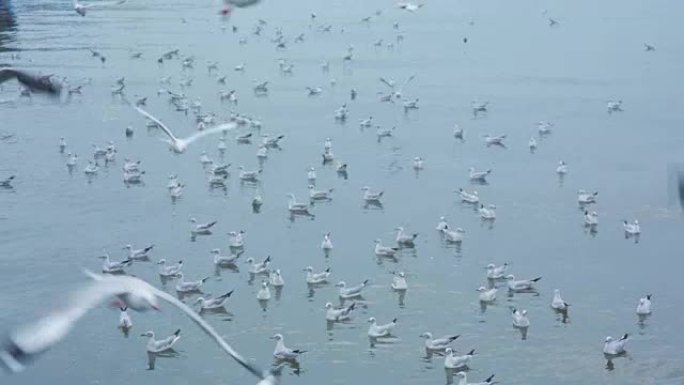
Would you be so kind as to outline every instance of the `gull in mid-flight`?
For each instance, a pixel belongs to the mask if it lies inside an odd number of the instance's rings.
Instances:
[[[191,143],[205,136],[216,133],[234,129],[237,126],[233,123],[222,124],[211,128],[206,128],[191,135],[185,138],[177,138],[168,127],[155,117],[139,107],[135,106],[134,108],[141,114],[158,125],[158,127],[163,130],[165,134],[170,138],[168,139],[162,139],[168,143],[171,150],[177,153],[183,153]]]
[[[25,87],[31,92],[37,92],[46,93],[52,95],[59,95],[62,89],[61,84],[51,79],[52,75],[42,76],[37,76],[18,70],[10,68],[0,68],[0,84],[12,79],[16,79],[21,85]]]

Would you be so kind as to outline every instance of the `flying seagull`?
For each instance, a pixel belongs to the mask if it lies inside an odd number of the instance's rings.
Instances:
[[[23,71],[11,68],[0,68],[0,84],[12,79],[16,79],[20,84],[27,88],[32,92],[44,93],[52,95],[58,95],[61,93],[62,87],[60,83],[52,80],[52,75],[36,76]]]

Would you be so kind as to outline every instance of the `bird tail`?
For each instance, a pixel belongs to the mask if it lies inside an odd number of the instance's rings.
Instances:
[[[629,336],[628,332],[627,334],[626,332],[620,339],[620,341],[627,340]]]
[[[492,381],[495,375],[493,373],[491,376],[487,378],[484,382],[487,383],[493,383]]]
[[[541,275],[540,277],[535,278],[530,281],[534,282],[537,282],[542,279]]]
[[[144,249],[145,254],[146,253],[150,251],[154,248],[154,245],[151,245],[147,247]]]
[[[396,324],[398,320],[396,317],[392,320],[393,325],[394,324]]]
[[[325,272],[328,273],[329,273],[331,269],[329,268],[330,267],[326,268]]]
[[[363,281],[362,285],[365,286],[368,284],[369,280],[367,279]]]
[[[449,338],[449,342],[451,342],[459,338],[461,336],[459,335],[453,335],[455,336],[450,336]]]
[[[271,260],[270,254],[264,261],[264,263],[272,261]]]
[[[304,350],[297,349],[292,351],[297,354],[301,354],[306,352],[308,351]]]
[[[179,336],[181,331],[181,329],[177,329],[174,333],[175,336]]]
[[[232,290],[226,293],[227,294],[222,295],[219,297],[217,298],[228,298],[233,294],[234,290]]]
[[[467,355],[471,356],[475,354],[475,349],[472,349]]]
[[[652,295],[651,294],[647,294],[649,295],[646,295],[646,298],[649,300],[651,300]]]
[[[357,302],[352,302],[352,303],[347,309],[347,311],[351,311],[355,309],[356,303]]]
[[[206,278],[202,278],[201,281],[203,283],[210,279],[210,277],[204,277]]]
[[[125,306],[123,307],[122,307],[119,309],[123,312],[126,312],[128,308]]]

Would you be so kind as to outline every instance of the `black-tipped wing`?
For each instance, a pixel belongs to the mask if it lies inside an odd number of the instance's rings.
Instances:
[[[54,81],[52,81],[50,76],[36,76],[23,71],[9,68],[2,68],[0,71],[0,84],[11,79],[15,79],[24,86],[33,92],[44,93],[52,95],[59,95],[62,88],[60,84]]]

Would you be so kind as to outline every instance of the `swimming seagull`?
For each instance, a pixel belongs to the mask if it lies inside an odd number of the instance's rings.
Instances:
[[[630,224],[627,220],[623,220],[623,226],[625,234],[630,236],[635,235],[639,235],[640,233],[640,226],[638,220],[634,220],[634,222]]]
[[[131,319],[130,316],[127,311],[129,309],[126,307],[121,307],[120,310],[121,310],[119,319],[119,323],[118,327],[123,330],[124,330],[124,332],[132,328],[133,324]]]
[[[180,293],[200,292],[203,285],[210,277],[206,277],[196,281],[185,281],[184,276],[182,272],[177,272],[176,275],[179,279],[175,287],[175,290]]]
[[[589,228],[594,229],[597,227],[598,223],[598,216],[597,212],[593,211],[592,212],[586,211],[584,213],[584,221],[585,227],[591,227]]]
[[[167,352],[171,351],[173,347],[180,338],[180,329],[177,329],[174,334],[164,339],[160,340],[155,340],[155,334],[152,330],[142,334],[141,337],[149,337],[148,342],[146,348],[148,355],[148,369],[153,371],[155,367],[156,357],[158,354]]]
[[[556,173],[562,176],[563,175],[564,175],[568,172],[568,168],[566,163],[565,162],[561,160],[559,163],[558,167],[556,169]]]
[[[617,100],[619,101],[608,101],[606,105],[608,113],[618,112],[622,112],[623,111],[622,106],[622,100]]]
[[[36,76],[23,71],[11,68],[2,68],[0,64],[0,84],[12,79],[16,79],[20,84],[32,92],[44,93],[55,96],[60,94],[62,89],[62,85],[56,81],[53,81],[51,75],[43,76]]]
[[[244,262],[251,264],[250,271],[249,269],[250,274],[258,275],[263,274],[267,274],[269,273],[268,266],[271,260],[271,256],[267,256],[262,262],[256,263],[255,262],[254,258],[250,257]]]
[[[639,300],[636,310],[637,315],[642,316],[651,314],[651,299],[652,295],[649,294]]]
[[[460,139],[462,142],[464,139],[464,129],[462,128],[457,124],[455,124],[454,127],[453,134],[456,139]]]
[[[339,288],[339,294],[340,298],[347,299],[358,297],[361,297],[362,291],[368,283],[367,279],[360,284],[356,286],[352,287],[347,287],[345,282],[343,281],[338,282],[335,286]]]
[[[269,277],[269,285],[275,287],[275,288],[282,287],[286,284],[285,283],[283,277],[282,277],[280,269],[277,269],[271,273]]]
[[[400,226],[394,229],[397,231],[396,240],[397,244],[401,247],[405,247],[412,248],[415,246],[415,240],[418,235],[417,233],[409,234],[405,233],[404,228]]]
[[[598,195],[598,192],[588,193],[584,190],[580,189],[579,191],[578,189],[578,203],[582,205],[585,204],[589,204],[596,203],[596,199]]]
[[[193,234],[202,235],[207,235],[211,234],[211,229],[217,222],[218,221],[214,221],[206,223],[198,223],[198,221],[193,217],[192,217],[188,220],[195,225],[192,231]]]
[[[461,188],[460,187],[458,191],[462,202],[473,204],[475,204],[479,203],[479,195],[477,191],[473,191],[472,193],[468,193],[468,192]]]
[[[628,340],[629,334],[624,334],[620,339],[616,340],[610,336],[606,337],[603,349],[603,353],[609,355],[620,355],[625,353],[625,346]]]
[[[479,296],[479,300],[482,302],[487,303],[491,303],[495,301],[496,299],[496,294],[498,290],[495,286],[494,288],[488,289],[483,286],[482,286],[477,289],[478,292],[480,292]]]
[[[503,141],[505,140],[506,136],[507,135],[494,136],[486,135],[485,138],[485,142],[487,146],[496,145],[502,146],[504,145]]]
[[[431,351],[443,351],[450,346],[451,343],[460,337],[460,335],[456,335],[446,336],[439,338],[434,338],[430,332],[425,332],[419,336],[425,339],[425,346],[426,350]]]
[[[232,348],[211,326],[189,307],[171,295],[155,288],[138,278],[123,276],[100,276],[88,272],[95,282],[73,294],[67,303],[45,317],[13,331],[0,346],[0,363],[10,371],[14,373],[22,371],[28,363],[38,355],[44,352],[60,341],[87,312],[110,298],[116,298],[120,305],[139,311],[150,309],[159,309],[158,299],[161,299],[179,309],[216,342],[219,347],[229,355],[239,364],[259,379],[258,385],[277,385],[282,366],[270,371],[264,371],[248,361]]]
[[[487,274],[487,278],[489,279],[496,280],[503,279],[507,268],[509,263],[505,263],[499,267],[491,263],[486,266]]]
[[[135,106],[133,107],[141,114],[153,122],[157,124],[158,127],[162,129],[169,138],[163,140],[169,144],[171,150],[177,153],[183,153],[191,143],[205,136],[224,131],[235,129],[235,124],[231,123],[223,124],[196,132],[193,134],[185,138],[178,138],[172,133],[168,127],[155,117],[139,107]]]
[[[644,44],[644,51],[651,52],[655,51],[655,47],[652,45],[645,43]]]
[[[310,265],[303,270],[307,272],[306,279],[307,284],[313,285],[317,285],[327,283],[327,279],[328,279],[331,273],[329,267],[325,271],[316,273]]]
[[[534,284],[543,278],[539,277],[533,279],[525,280],[516,280],[514,275],[510,274],[510,275],[506,276],[508,283],[507,283],[509,291],[516,292],[532,291],[535,290]]]
[[[341,308],[337,309],[333,307],[332,303],[328,302],[325,306],[326,310],[327,308],[326,315],[326,320],[333,322],[340,322],[349,320],[351,317],[351,313],[355,307],[355,303],[352,303],[348,306]]]
[[[109,274],[124,274],[124,268],[131,265],[132,261],[131,259],[127,259],[120,261],[111,261],[109,254],[105,253],[104,255],[97,257],[104,260],[102,267],[102,272]]]
[[[271,296],[270,290],[269,290],[267,281],[262,281],[261,287],[257,293],[257,300],[262,301],[266,301],[270,300]]]
[[[214,311],[218,310],[225,309],[225,303],[229,297],[233,294],[233,290],[217,297],[213,298],[206,299],[203,297],[198,297],[194,304],[200,304],[200,312],[205,311]]]
[[[455,374],[460,378],[458,385],[492,385],[498,383],[494,381],[493,380],[493,379],[495,375],[493,374],[486,379],[482,382],[472,383],[467,382],[467,376],[466,372],[462,371]]]
[[[378,325],[376,320],[374,317],[370,317],[368,321],[371,324],[369,328],[367,333],[369,337],[374,338],[378,338],[391,336],[391,331],[396,327],[397,323],[397,318],[394,318],[391,322],[386,324]]]
[[[176,264],[168,266],[166,264],[166,259],[160,259],[157,263],[160,267],[158,272],[161,277],[167,277],[165,278],[175,277],[179,274],[181,269],[183,265],[183,261],[179,260]]]
[[[384,193],[384,191],[378,191],[380,192],[372,191],[369,186],[364,186],[361,191],[364,191],[363,199],[367,202],[379,202],[382,197]]]
[[[321,248],[326,254],[330,252],[333,248],[333,244],[330,237],[330,233],[329,232],[324,235],[324,238],[321,244]]]
[[[129,244],[124,247],[124,250],[127,250],[129,255],[128,254],[128,259],[135,260],[144,260],[149,258],[149,252],[154,248],[154,244],[146,247],[142,249],[133,249],[132,245]]]
[[[461,356],[454,356],[452,347],[447,347],[445,350],[445,354],[444,367],[447,369],[457,369],[464,368],[470,361],[475,353],[475,349],[473,349],[466,354]]]
[[[527,317],[527,311],[525,310],[521,310],[521,311],[514,308],[513,307],[512,312],[513,326],[519,328],[526,328],[530,326],[530,322],[528,318]]]
[[[537,123],[537,127],[539,135],[546,135],[550,133],[553,126],[553,123],[552,123],[545,121],[540,121]]]
[[[471,181],[486,181],[486,177],[493,171],[489,169],[485,171],[476,171],[473,167],[469,167],[469,177]]]
[[[482,219],[487,220],[492,220],[496,219],[496,206],[493,204],[491,204],[486,207],[482,204],[481,203],[479,210],[480,215]]]
[[[297,349],[291,349],[285,346],[284,342],[284,338],[280,333],[273,335],[270,339],[276,340],[276,345],[273,354],[274,358],[281,360],[296,360],[300,354],[307,352],[305,350]]]
[[[554,291],[554,295],[551,304],[551,308],[559,312],[567,312],[568,308],[570,305],[563,300],[560,294],[560,290],[559,289],[555,289]]]
[[[442,231],[445,237],[445,239],[447,243],[458,244],[462,243],[464,236],[465,231],[461,228],[456,228],[455,230],[451,230],[447,225]]]
[[[400,272],[394,274],[394,276],[391,284],[391,288],[396,291],[406,291],[408,288],[404,272],[400,270]]]
[[[241,254],[232,254],[228,256],[223,256],[220,249],[216,248],[217,249],[212,249],[210,253],[214,256],[213,261],[216,266],[234,266]]]
[[[435,229],[440,232],[448,228],[448,225],[446,221],[446,217],[442,216],[441,216],[439,221]]]
[[[297,202],[294,194],[288,194],[289,199],[288,204],[288,209],[291,214],[305,215],[308,216],[313,217],[315,216],[308,211],[309,205],[306,203],[301,203]]]
[[[322,190],[316,190],[314,185],[309,184],[311,185],[308,186],[309,191],[309,195],[311,200],[332,200],[332,194],[334,189]]]
[[[374,251],[376,256],[381,257],[383,257],[394,258],[397,251],[399,251],[399,248],[395,247],[393,247],[383,246],[381,240],[376,238],[375,242],[375,246]]]
[[[0,180],[0,187],[7,188],[12,188],[12,182],[15,178],[14,174],[2,180]]]

